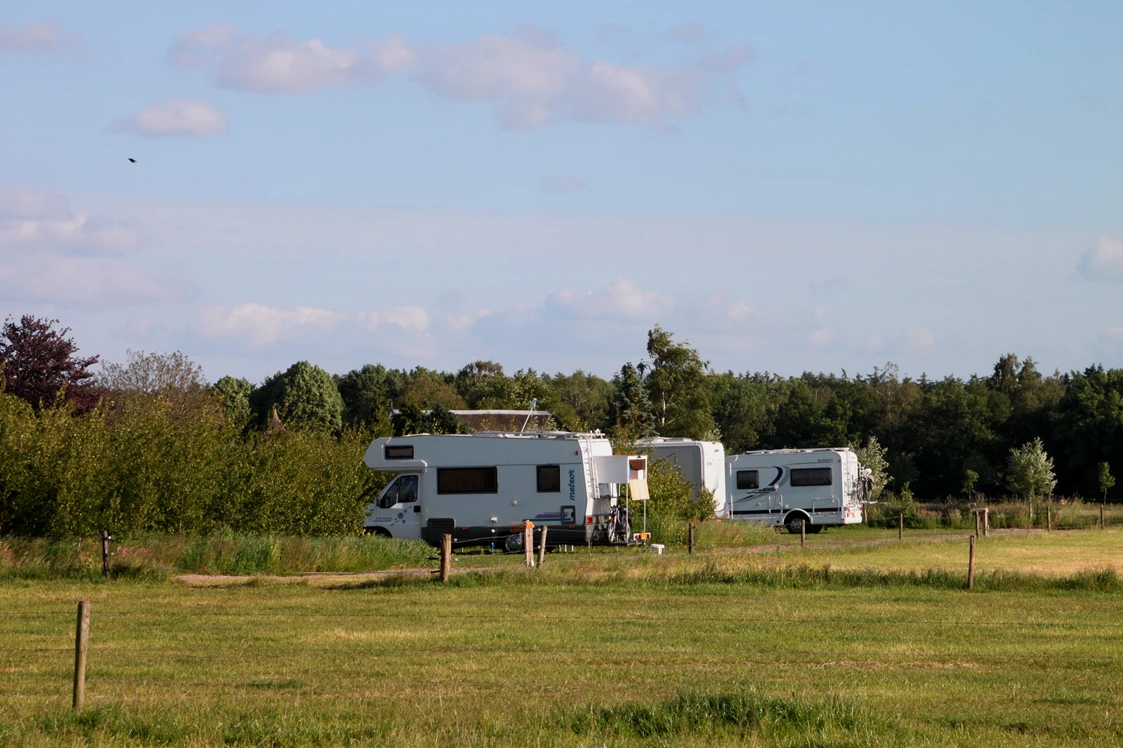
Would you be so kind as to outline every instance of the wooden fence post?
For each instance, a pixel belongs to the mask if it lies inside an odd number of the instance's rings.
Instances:
[[[801,538],[800,536],[801,549],[805,547],[806,533],[806,518],[801,519],[800,532]]]
[[[983,511],[983,537],[989,537],[989,507],[985,507]]]
[[[974,514],[975,534],[975,538],[979,537],[980,533],[980,512],[971,512]]]
[[[903,512],[899,514],[899,540],[903,540],[903,535],[904,523]]]
[[[109,558],[110,554],[109,549],[109,541],[111,540],[111,536],[107,530],[103,530],[101,534],[102,548],[103,575],[107,580],[110,575],[110,571]]]
[[[548,527],[544,525],[541,529],[541,532],[538,561],[539,567],[542,567],[544,563],[544,559],[546,551],[546,543]]]
[[[527,521],[524,531],[524,545],[526,566],[531,567],[535,567],[534,550],[534,539],[533,524]]]
[[[447,533],[442,535],[440,549],[440,583],[447,583],[449,579],[451,563],[452,549],[452,535]]]
[[[1102,503],[1099,509],[1099,522],[1101,530],[1105,529],[1104,512],[1104,506]]]
[[[78,610],[75,649],[75,664],[72,708],[77,711],[83,709],[85,694],[85,680],[90,622],[90,604],[88,600],[79,601]]]
[[[688,526],[688,554],[693,554],[694,550],[695,543],[694,538],[694,523],[689,521]]]
[[[1046,528],[1047,532],[1051,530],[1051,507],[1047,503],[1046,510]]]
[[[967,585],[968,590],[973,590],[973,584],[975,560],[976,540],[975,536],[970,536],[970,540],[969,563]]]

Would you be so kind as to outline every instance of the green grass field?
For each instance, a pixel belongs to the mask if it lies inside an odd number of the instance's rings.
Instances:
[[[1123,531],[1004,533],[978,541],[979,590],[961,589],[968,554],[966,533],[916,531],[897,541],[895,532],[849,527],[810,537],[801,551],[798,536],[777,535],[755,548],[701,548],[694,557],[618,551],[548,555],[544,569],[524,569],[515,556],[459,555],[454,581],[443,587],[427,577],[354,576],[122,579],[108,583],[59,579],[5,579],[0,590],[0,744],[72,744],[435,745],[453,743],[495,745],[914,745],[1119,745],[1123,735],[1123,584],[1111,569],[1123,569]],[[80,715],[70,712],[75,610],[79,598],[93,603],[87,707]]]

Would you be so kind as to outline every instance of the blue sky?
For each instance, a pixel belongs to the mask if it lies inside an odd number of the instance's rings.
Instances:
[[[984,374],[1005,351],[1034,357],[1045,370],[1123,364],[1123,161],[1122,6],[1117,3],[637,3],[212,3],[172,4],[16,2],[0,10],[0,305],[0,314],[51,316],[70,326],[83,350],[119,362],[127,350],[184,350],[214,379],[229,373],[257,380],[302,358],[339,373],[367,362],[452,369],[477,358],[553,371],[582,368],[605,375],[642,356],[646,330],[657,323],[689,340],[720,370],[865,372],[892,360],[908,375]]]

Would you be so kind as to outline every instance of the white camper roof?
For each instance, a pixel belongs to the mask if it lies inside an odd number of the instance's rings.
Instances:
[[[739,454],[752,455],[768,455],[772,454],[781,455],[792,455],[808,453],[844,453],[853,451],[845,447],[838,447],[835,448],[788,449],[764,450],[747,451]]]

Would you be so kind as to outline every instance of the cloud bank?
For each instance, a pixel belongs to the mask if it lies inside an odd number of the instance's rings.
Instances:
[[[1077,274],[1088,280],[1114,282],[1123,282],[1123,242],[1117,242],[1106,236],[1101,236],[1095,245],[1087,250],[1083,255],[1077,265]]]
[[[229,129],[226,117],[214,107],[202,101],[170,98],[135,115],[120,119],[111,124],[108,129],[114,132],[130,132],[141,135],[152,136],[214,136],[224,133]]]
[[[619,64],[605,60],[590,60],[543,29],[527,24],[510,36],[490,35],[464,43],[411,45],[398,35],[335,49],[316,38],[300,42],[284,34],[239,36],[233,25],[211,24],[202,29],[186,31],[176,37],[168,54],[169,64],[182,68],[212,67],[216,82],[224,88],[265,93],[307,93],[325,88],[373,85],[393,74],[406,74],[409,80],[436,95],[453,100],[492,103],[502,127],[523,131],[568,121],[642,125],[659,125],[696,115],[707,100],[727,96],[731,77],[752,58],[750,49],[737,44],[718,52],[704,52],[693,64],[657,66]]]

